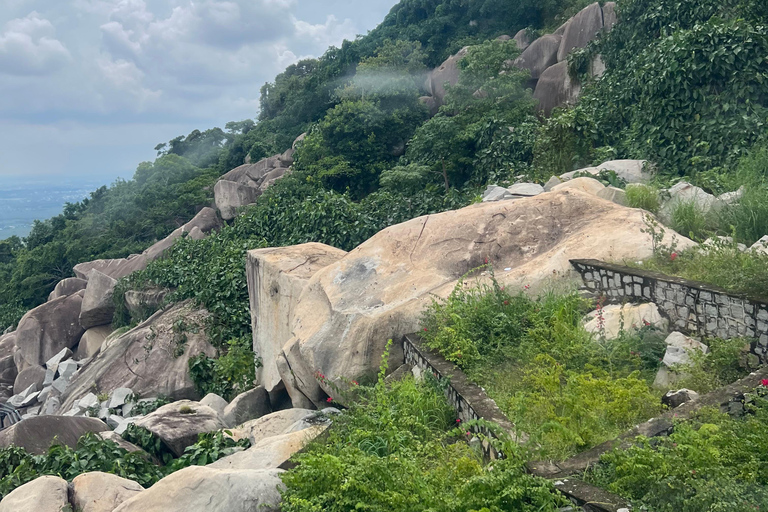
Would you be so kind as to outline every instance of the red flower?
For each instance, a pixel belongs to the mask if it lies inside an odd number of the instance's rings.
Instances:
[[[509,301],[507,300],[506,300],[502,303],[505,305],[509,305]]]
[[[327,400],[328,404],[329,403],[333,402],[333,398],[332,397],[328,397]]]
[[[357,386],[360,384],[356,381],[352,381],[352,385],[353,383],[356,387]]]
[[[762,386],[767,387],[768,387],[768,379],[762,379],[761,384]]]
[[[462,422],[462,420],[460,419],[456,419],[456,422],[457,424]]]
[[[484,263],[487,264],[488,264],[488,260],[489,261],[487,257],[484,258]]]
[[[429,330],[426,328],[423,329],[425,333],[426,332]]]
[[[670,256],[671,261],[674,261],[678,256],[679,255],[675,252],[672,252]]]

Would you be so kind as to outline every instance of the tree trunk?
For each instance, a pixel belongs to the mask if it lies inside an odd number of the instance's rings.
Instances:
[[[450,188],[450,185],[447,173],[447,170],[445,162],[443,158],[441,158],[442,167],[442,171],[443,175],[445,188],[446,192],[448,192]]]

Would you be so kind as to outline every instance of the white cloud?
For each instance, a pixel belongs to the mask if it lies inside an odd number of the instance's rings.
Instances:
[[[40,17],[38,13],[34,11],[24,18],[13,19],[7,22],[0,37],[0,73],[12,75],[46,75],[54,72],[66,64],[71,58],[69,51],[60,41],[55,38],[55,28],[49,20]]]
[[[325,48],[332,46],[340,46],[344,39],[354,40],[357,34],[357,30],[353,21],[347,18],[342,23],[333,15],[328,15],[324,24],[312,24],[305,21],[294,19],[293,22],[296,32],[297,38],[301,41],[310,41],[315,44]]]

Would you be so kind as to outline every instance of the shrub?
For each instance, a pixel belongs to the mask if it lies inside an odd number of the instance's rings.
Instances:
[[[702,241],[714,232],[713,227],[713,222],[706,212],[694,201],[680,201],[674,205],[671,214],[671,227],[676,231],[694,240]]]
[[[640,208],[655,214],[660,210],[660,200],[658,192],[655,188],[645,185],[637,184],[626,187],[626,197],[628,206],[634,208]]]
[[[692,420],[677,423],[672,434],[668,437],[650,439],[639,438],[635,445],[627,449],[617,449],[602,456],[601,463],[587,474],[588,479],[593,483],[634,501],[637,506],[660,512],[764,511],[768,500],[768,402],[762,397],[764,390],[747,399],[752,403],[747,405],[749,413],[741,418],[732,418],[715,410],[702,410]]]

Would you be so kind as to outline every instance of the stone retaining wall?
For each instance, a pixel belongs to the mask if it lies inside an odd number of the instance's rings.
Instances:
[[[593,260],[571,260],[571,264],[581,275],[586,287],[595,293],[604,295],[610,302],[652,302],[656,304],[660,312],[669,319],[671,328],[687,334],[705,337],[717,337],[725,339],[744,337],[754,339],[751,349],[754,366],[768,362],[768,300],[759,298],[733,294],[717,287],[672,276]]]
[[[483,389],[470,381],[459,368],[446,360],[441,355],[422,344],[420,337],[416,334],[405,335],[403,341],[403,349],[405,357],[405,364],[412,366],[416,375],[429,373],[440,379],[446,379],[447,385],[445,391],[449,403],[456,411],[458,419],[463,423],[475,420],[485,420],[496,424],[514,439],[520,439],[523,435],[515,431],[515,427]],[[480,426],[473,426],[470,430],[487,438],[498,438],[490,429]],[[502,455],[496,452],[488,441],[484,439],[483,446],[485,454],[491,458],[497,458]]]

